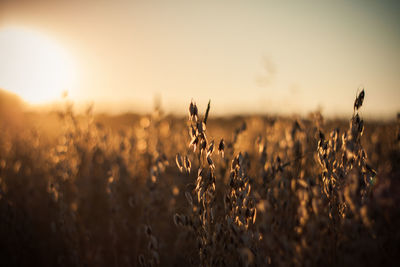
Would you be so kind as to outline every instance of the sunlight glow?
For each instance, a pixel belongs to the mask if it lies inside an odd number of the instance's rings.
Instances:
[[[0,57],[1,61],[0,68],[0,88],[16,93],[31,104],[42,104],[61,99],[62,93],[67,90],[71,91],[76,81],[76,71],[73,58],[69,55],[65,49],[48,37],[40,33],[21,28],[10,27],[0,30]]]

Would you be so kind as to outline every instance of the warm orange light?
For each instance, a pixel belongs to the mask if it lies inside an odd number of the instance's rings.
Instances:
[[[67,52],[63,47],[44,35],[39,33],[21,28],[6,28],[0,31],[0,57],[1,61],[0,68],[0,87],[13,92],[19,95],[26,101],[32,104],[41,104],[60,99],[64,90],[72,90],[76,81],[76,71],[72,57]]]

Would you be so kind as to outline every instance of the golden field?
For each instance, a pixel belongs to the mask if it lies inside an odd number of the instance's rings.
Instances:
[[[188,117],[166,116],[158,105],[150,115],[94,115],[90,107],[85,114],[76,115],[68,103],[58,112],[25,112],[17,99],[4,96],[0,101],[0,254],[1,266],[299,266],[393,266],[398,263],[400,232],[400,116],[389,121],[362,120],[362,97],[361,93],[350,108],[348,120],[325,120],[318,111],[305,117],[243,116],[214,118],[212,102],[209,111],[199,110],[194,102],[188,104]]]

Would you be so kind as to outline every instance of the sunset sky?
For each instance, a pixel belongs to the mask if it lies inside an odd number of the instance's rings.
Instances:
[[[166,112],[185,112],[192,97],[203,107],[210,98],[216,114],[247,113],[306,113],[321,108],[326,115],[346,115],[352,113],[352,105],[358,89],[366,88],[364,114],[394,118],[400,107],[400,1],[133,1],[93,1],[70,0],[66,1],[33,0],[27,1],[0,0],[0,88],[16,93],[29,102],[41,104],[60,99],[62,90],[68,89],[70,98],[78,104],[94,101],[96,109],[115,112],[126,111],[152,111],[154,96],[160,96]]]

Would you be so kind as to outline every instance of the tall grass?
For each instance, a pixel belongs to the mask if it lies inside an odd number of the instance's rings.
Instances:
[[[151,115],[139,118],[132,124],[116,130],[108,124],[100,123],[89,108],[84,116],[77,116],[68,104],[59,117],[62,127],[55,141],[49,141],[46,133],[34,125],[16,129],[0,123],[0,259],[3,266],[181,266],[195,265],[208,266],[305,266],[394,265],[398,263],[400,171],[400,118],[395,122],[364,122],[360,112],[364,98],[364,91],[357,96],[349,122],[324,120],[320,113],[316,113],[304,118],[250,116],[229,119],[213,118],[211,103],[203,114],[192,100],[189,106],[188,120],[165,116],[159,106]]]

